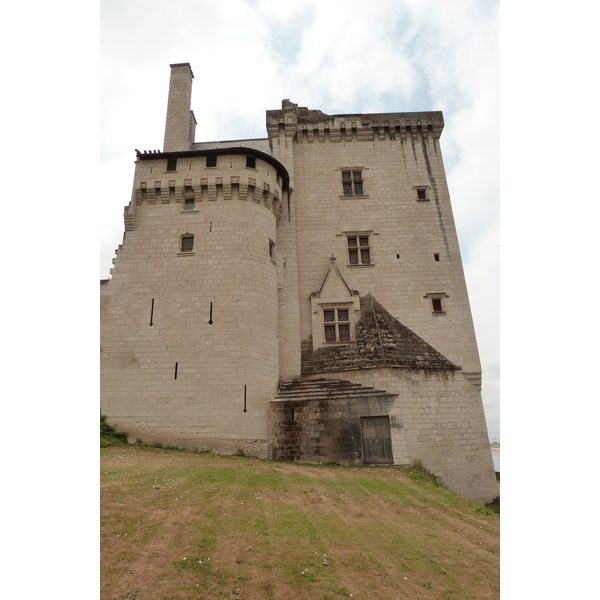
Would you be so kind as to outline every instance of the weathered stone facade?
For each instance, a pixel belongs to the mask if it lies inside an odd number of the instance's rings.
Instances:
[[[481,398],[481,369],[439,142],[444,123],[441,112],[329,115],[284,101],[281,110],[267,111],[267,139],[194,143],[195,118],[190,110],[193,73],[188,63],[172,65],[164,152],[138,152],[132,195],[124,214],[126,232],[110,275],[101,285],[101,402],[110,422],[128,431],[131,437],[229,453],[241,449],[255,456],[352,463],[371,461],[365,434],[389,423],[384,460],[401,465],[418,459],[457,492],[477,500],[491,499],[497,491]]]

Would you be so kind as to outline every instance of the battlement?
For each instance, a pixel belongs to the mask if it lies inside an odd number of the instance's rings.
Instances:
[[[124,212],[125,230],[132,231],[135,226],[137,206],[144,204],[180,204],[180,210],[188,212],[190,206],[197,211],[203,203],[221,201],[227,202],[236,201],[252,202],[271,211],[277,221],[281,217],[283,197],[286,193],[289,177],[285,168],[273,157],[252,148],[237,147],[169,153],[137,151],[136,170],[132,200]]]
[[[288,100],[282,100],[282,110],[267,110],[266,122],[269,141],[285,132],[285,136],[295,138],[297,143],[310,142],[372,141],[376,140],[405,142],[409,140],[415,141],[420,138],[430,138],[439,141],[444,125],[442,111],[421,112],[367,113],[328,115],[319,110],[311,110],[293,103]]]

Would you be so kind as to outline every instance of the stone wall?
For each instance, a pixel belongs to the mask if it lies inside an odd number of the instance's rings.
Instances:
[[[343,373],[344,379],[360,385],[371,386],[397,395],[397,400],[390,408],[390,417],[394,416],[400,427],[396,430],[397,438],[392,438],[395,464],[408,464],[418,459],[450,488],[458,493],[475,501],[489,501],[498,494],[486,423],[480,394],[460,371],[436,371],[401,369],[367,369]]]
[[[167,159],[138,160],[129,214],[134,214],[112,269],[112,278],[101,286],[101,408],[111,422],[145,441],[173,442],[179,439],[189,447],[228,444],[231,450],[261,442],[260,455],[268,455],[268,404],[277,391],[279,364],[276,215],[282,193],[280,179],[272,165],[257,158],[255,168],[246,168],[244,155],[220,155],[216,167],[206,168],[206,156],[178,158],[176,172],[166,171]],[[193,235],[193,252],[181,252],[181,237]],[[185,210],[185,198],[195,200],[192,210]]]
[[[376,115],[326,115],[318,111],[310,111],[284,100],[282,110],[267,111],[267,128],[273,152],[285,145],[287,154],[280,153],[279,158],[288,169],[293,159],[295,211],[298,266],[298,287],[302,340],[308,339],[312,332],[310,294],[319,289],[327,272],[331,254],[338,258],[336,264],[349,287],[362,294],[372,293],[390,313],[471,376],[476,386],[480,384],[481,369],[439,140],[443,125],[441,113],[396,113]],[[350,265],[348,257],[347,232],[365,232],[369,236],[371,260],[369,265]],[[342,172],[345,168],[362,172],[363,194],[346,196],[343,191]],[[430,294],[441,294],[444,311],[434,314]],[[426,199],[418,200],[418,188],[424,189]]]

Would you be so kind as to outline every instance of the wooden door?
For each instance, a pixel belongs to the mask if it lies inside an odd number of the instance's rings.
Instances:
[[[377,417],[361,417],[361,426],[363,450],[363,460],[364,464],[393,464],[393,458],[389,420],[389,416],[381,416]]]

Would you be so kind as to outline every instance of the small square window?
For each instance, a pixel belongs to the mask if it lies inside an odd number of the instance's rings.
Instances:
[[[335,325],[331,326],[325,326],[325,341],[328,342],[336,342],[336,334],[335,329],[336,331]]]
[[[194,238],[193,236],[185,236],[181,238],[181,252],[190,252],[193,250],[193,246]]]
[[[195,206],[195,200],[193,199],[185,199],[184,204],[184,210],[193,210]]]
[[[431,300],[431,309],[433,315],[446,315],[446,312],[444,304],[444,298],[450,297],[444,293],[432,293],[424,296],[424,298]]]
[[[341,170],[342,176],[343,193],[345,196],[360,195],[364,195],[362,172],[361,170]]]
[[[256,161],[255,157],[251,156],[246,156],[246,167],[251,168],[256,168]]]
[[[217,157],[216,155],[206,156],[206,166],[207,168],[212,167],[216,167],[217,165]]]
[[[417,195],[417,200],[420,201],[425,201],[429,200],[427,192],[427,187],[418,187],[417,189],[416,187]]]
[[[176,171],[177,169],[177,159],[167,159],[167,171]]]

